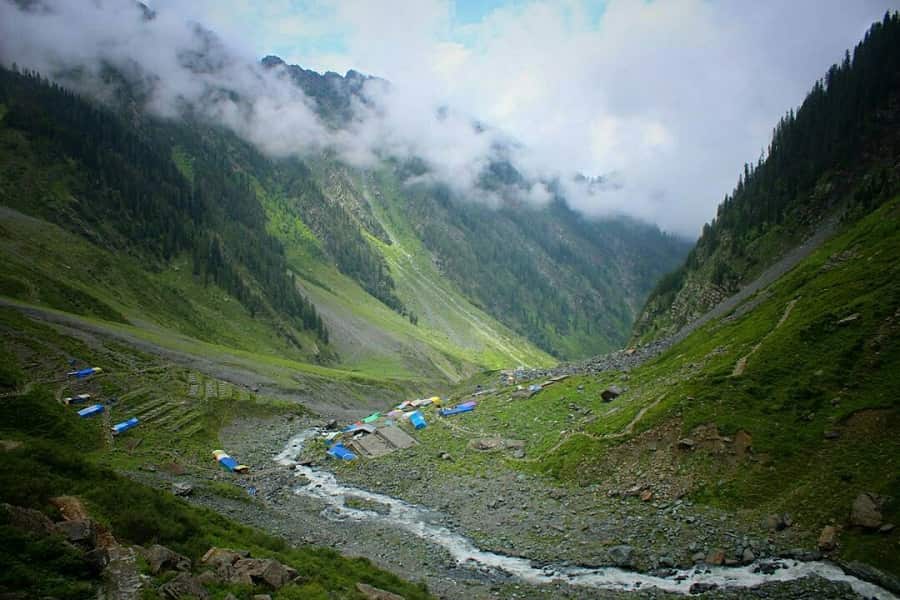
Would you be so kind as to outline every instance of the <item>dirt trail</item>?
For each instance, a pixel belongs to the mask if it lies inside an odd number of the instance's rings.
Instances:
[[[747,363],[751,356],[757,352],[768,337],[783,325],[787,320],[800,297],[796,297],[787,304],[783,313],[776,325],[756,344],[753,347],[749,353],[738,360],[735,365],[731,377],[738,377],[742,375],[746,369]]]
[[[558,442],[540,456],[520,459],[510,459],[522,462],[537,462],[557,451],[561,446],[573,437],[577,436],[586,437],[593,440],[599,441],[622,438],[632,434],[637,423],[640,422],[647,412],[658,405],[667,395],[663,394],[650,404],[642,408],[626,426],[621,431],[614,433],[598,435],[583,431],[574,431],[562,436]]]

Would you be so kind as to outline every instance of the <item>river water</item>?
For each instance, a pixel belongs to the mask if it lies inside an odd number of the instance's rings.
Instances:
[[[760,561],[742,567],[717,567],[703,566],[676,571],[669,577],[660,577],[612,567],[593,568],[562,566],[536,567],[526,558],[498,554],[478,549],[468,538],[435,522],[435,511],[385,495],[342,484],[330,472],[296,464],[296,460],[306,441],[319,435],[319,430],[309,429],[292,438],[274,460],[280,464],[292,467],[310,483],[295,488],[295,493],[321,500],[325,506],[323,514],[332,520],[377,521],[389,524],[443,548],[461,565],[482,571],[498,571],[536,585],[562,581],[574,586],[602,589],[629,591],[652,587],[669,592],[687,594],[694,583],[713,584],[721,588],[750,588],[769,582],[794,580],[814,575],[836,582],[846,582],[858,593],[867,598],[882,600],[900,600],[889,591],[845,573],[840,567],[828,562],[804,562],[787,559]],[[389,512],[378,512],[346,506],[347,497],[360,498],[386,506]]]

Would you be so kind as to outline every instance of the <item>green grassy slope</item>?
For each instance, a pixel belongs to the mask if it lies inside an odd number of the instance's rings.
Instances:
[[[102,466],[104,449],[101,421],[82,421],[56,401],[48,390],[39,388],[0,405],[0,434],[5,440],[19,442],[21,446],[4,452],[0,467],[0,501],[40,510],[55,518],[57,514],[48,499],[62,495],[78,496],[85,501],[91,516],[111,531],[120,543],[149,545],[157,542],[184,554],[197,563],[205,551],[214,546],[246,550],[256,557],[271,557],[297,569],[301,578],[273,593],[263,586],[233,585],[219,583],[206,586],[215,598],[230,592],[244,596],[264,592],[281,599],[363,598],[355,586],[358,581],[396,592],[409,599],[429,597],[424,586],[409,583],[377,568],[364,559],[349,559],[332,550],[312,547],[292,547],[281,540],[222,517],[208,510],[195,508],[165,492],[158,491],[126,479]],[[102,580],[83,555],[57,537],[37,535],[17,528],[7,520],[5,510],[0,518],[0,558],[5,566],[0,576],[0,591],[23,593],[33,597],[94,598]],[[164,582],[164,575],[148,577],[153,586]]]
[[[430,255],[410,229],[397,198],[397,182],[385,172],[377,180],[323,159],[314,165],[320,176],[334,172],[356,185],[375,225],[358,222],[368,242],[385,260],[396,286],[395,293],[407,310],[416,316],[416,323],[376,299],[328,260],[321,244],[301,219],[295,206],[273,182],[257,183],[257,192],[269,216],[270,232],[281,240],[286,249],[287,260],[302,286],[303,293],[313,300],[329,327],[330,341],[346,369],[405,377],[423,377],[457,381],[482,368],[497,368],[511,364],[550,365],[554,359],[477,307],[439,273],[430,260]],[[391,240],[389,244],[369,232],[370,228]]]
[[[477,410],[443,426],[430,427],[417,433],[424,457],[447,451],[458,460],[429,462],[430,469],[479,471],[486,461],[544,473],[562,482],[617,491],[636,485],[648,485],[662,497],[685,493],[695,501],[733,510],[738,520],[756,528],[766,514],[787,512],[793,516],[799,541],[814,548],[820,529],[830,522],[842,527],[838,557],[865,561],[898,574],[897,532],[879,535],[848,526],[850,504],[859,493],[871,492],[892,498],[885,507],[885,522],[897,523],[900,518],[900,409],[900,254],[900,197],[851,225],[772,286],[719,320],[708,324],[658,358],[630,372],[571,377],[529,398],[515,398],[510,387],[480,398]],[[504,453],[482,453],[468,447],[471,438],[493,436],[526,441],[524,460],[517,460]],[[604,404],[598,393],[613,383],[626,389],[622,397]],[[495,374],[466,382],[459,393],[470,393],[475,383],[496,386]],[[694,451],[679,449],[678,440],[689,436],[696,442]]]

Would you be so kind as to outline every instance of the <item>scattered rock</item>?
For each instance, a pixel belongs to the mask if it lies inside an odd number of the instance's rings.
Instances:
[[[201,559],[201,562],[216,568],[233,565],[238,559],[245,557],[240,553],[226,549],[215,547],[211,547],[204,555]]]
[[[50,534],[55,531],[54,523],[45,515],[39,511],[33,509],[25,508],[4,503],[0,505],[7,514],[9,519],[9,524],[14,527],[25,531],[43,535]]]
[[[850,519],[852,525],[874,530],[880,528],[883,522],[882,509],[884,499],[874,494],[868,493],[861,493],[854,501],[852,505]]]
[[[612,385],[607,388],[601,392],[601,398],[603,402],[609,402],[618,397],[623,393],[623,390],[619,387],[615,385]]]
[[[241,581],[247,581],[245,575],[249,577],[254,583],[259,582],[263,582],[277,590],[289,582],[296,576],[296,572],[277,561],[272,559],[263,559],[243,558],[234,563],[235,578]]]
[[[169,569],[186,572],[191,571],[191,561],[186,557],[173,551],[166,547],[158,544],[154,544],[145,551],[144,556],[147,561],[151,574],[156,575],[162,570]]]
[[[383,590],[367,584],[360,582],[356,584],[356,589],[368,600],[406,600],[403,596],[387,591]]]
[[[208,599],[208,594],[204,587],[189,573],[180,573],[176,577],[159,588],[160,596],[165,599],[174,600],[193,598],[204,600]]]
[[[202,585],[207,586],[212,586],[220,584],[222,581],[220,577],[216,573],[212,571],[204,571],[196,576],[196,580]]]
[[[677,445],[679,449],[686,450],[692,450],[696,447],[696,442],[690,438],[683,438],[677,441]]]
[[[771,531],[781,531],[792,526],[792,520],[790,516],[786,514],[770,514],[766,519],[764,526]]]
[[[835,549],[837,532],[835,527],[830,525],[823,528],[818,539],[818,547],[822,552],[827,552]]]
[[[610,548],[609,553],[611,561],[618,567],[633,567],[633,547],[626,545],[618,545]]]
[[[674,559],[668,556],[662,556],[657,559],[657,566],[661,568],[666,569],[674,568],[676,563],[675,563]]]
[[[654,495],[653,491],[649,489],[645,489],[645,490],[641,492],[640,497],[641,501],[648,502],[653,499]]]
[[[709,583],[695,582],[690,586],[689,593],[692,595],[696,595],[700,594],[717,589],[717,584]]]
[[[271,595],[267,594],[257,594],[252,596],[252,600],[272,600],[272,599]]]
[[[705,562],[710,565],[717,566],[721,566],[725,561],[725,551],[722,549],[714,549],[707,554],[705,558]]]
[[[95,544],[96,534],[92,521],[88,519],[79,519],[77,520],[63,521],[55,524],[55,529],[70,542],[86,545],[91,547]]]
[[[177,482],[172,485],[172,493],[177,496],[187,496],[191,495],[194,489],[190,483],[184,482]]]
[[[870,582],[895,594],[900,596],[900,579],[893,575],[887,573],[869,565],[858,562],[852,562],[846,563],[840,562],[839,565],[845,573],[866,581]]]
[[[447,452],[441,452],[439,456],[440,459],[445,460],[452,460],[452,456]]]

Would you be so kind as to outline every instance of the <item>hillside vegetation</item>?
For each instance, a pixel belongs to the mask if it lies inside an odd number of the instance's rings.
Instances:
[[[646,340],[672,334],[748,282],[822,225],[831,213],[847,210],[851,216],[868,212],[900,189],[897,161],[900,147],[900,15],[888,12],[883,21],[875,24],[853,51],[816,83],[798,110],[789,112],[777,126],[765,157],[756,164],[746,164],[736,187],[718,208],[716,218],[704,226],[703,233],[682,266],[658,282],[634,328],[635,339]]]
[[[743,555],[739,532],[769,540],[769,553],[816,547],[822,528],[833,524],[838,532],[836,548],[828,551],[831,558],[865,562],[898,575],[897,529],[881,532],[856,526],[850,520],[851,506],[859,494],[870,493],[883,500],[883,523],[897,523],[900,518],[900,403],[896,394],[900,381],[900,202],[897,196],[870,215],[849,226],[781,280],[639,368],[573,376],[546,385],[546,378],[522,381],[547,386],[534,394],[498,383],[497,372],[474,379],[455,390],[447,404],[470,399],[476,383],[489,392],[478,396],[475,411],[444,419],[428,412],[429,427],[416,433],[420,443],[415,452],[339,466],[340,474],[355,481],[391,481],[390,492],[415,498],[430,491],[427,485],[391,477],[392,469],[438,473],[431,478],[480,482],[498,479],[506,482],[492,491],[486,483],[473,484],[482,496],[463,505],[476,517],[464,520],[484,546],[500,549],[527,546],[540,555],[596,561],[619,536],[638,539],[635,562],[650,569],[659,556],[669,556],[677,564],[690,565],[697,549],[727,548],[727,557]],[[506,475],[509,469],[548,476],[567,491],[551,497],[570,500],[554,513],[543,501],[531,503],[542,519],[566,520],[569,529],[542,528],[543,536],[534,537],[530,527],[515,528],[506,513],[517,511],[517,503],[493,498],[515,492],[519,481]],[[602,524],[612,542],[587,533],[579,546],[573,522],[601,528],[596,514],[629,521],[622,531]],[[777,532],[766,525],[770,515],[790,515],[793,526]],[[622,395],[605,402],[600,394],[614,385]]]

